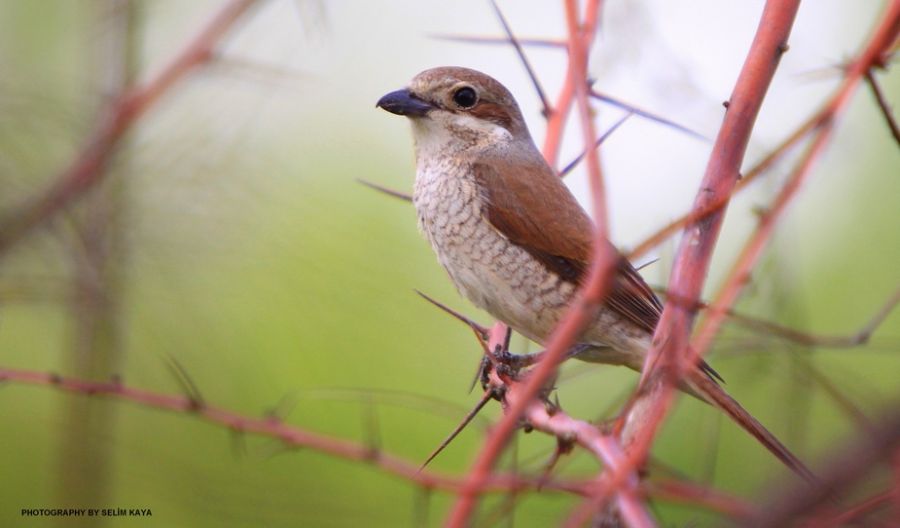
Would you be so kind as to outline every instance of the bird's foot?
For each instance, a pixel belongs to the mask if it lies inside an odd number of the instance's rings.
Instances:
[[[517,371],[534,365],[541,361],[546,354],[546,350],[534,353],[518,354],[511,353],[507,350],[497,350],[494,354],[494,359],[499,363]],[[578,356],[588,349],[592,348],[592,345],[582,344],[575,344],[567,350],[564,361]]]
[[[544,351],[535,353],[517,354],[512,353],[507,350],[501,350],[494,353],[494,358],[498,364],[505,366],[516,371],[532,366],[541,360],[545,353]]]

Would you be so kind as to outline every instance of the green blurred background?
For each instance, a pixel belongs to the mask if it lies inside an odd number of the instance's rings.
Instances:
[[[256,417],[277,406],[293,425],[372,445],[416,463],[423,459],[477,399],[466,391],[481,354],[469,330],[416,297],[416,287],[487,324],[490,320],[458,297],[417,232],[412,206],[363,188],[358,178],[409,191],[414,173],[407,123],[373,108],[375,101],[426,67],[456,63],[490,72],[517,93],[538,144],[544,136],[537,100],[518,60],[507,46],[461,44],[432,38],[434,34],[501,35],[487,2],[274,0],[262,3],[226,39],[215,62],[189,75],[143,118],[115,158],[104,185],[0,258],[0,366],[103,379],[116,372],[128,385],[171,394],[183,393],[169,365],[174,357],[209,403]],[[439,524],[452,497],[424,491],[367,465],[234,434],[190,416],[10,383],[0,385],[0,526],[82,525],[86,520],[22,518],[21,508],[88,507],[151,507],[154,517],[107,519],[105,526],[395,526]],[[0,0],[0,218],[6,218],[53,181],[83,147],[118,76],[150,79],[208,20],[223,2]],[[740,307],[743,312],[824,334],[850,334],[864,324],[898,285],[899,155],[868,90],[861,89],[800,197],[792,206]],[[609,3],[590,67],[600,89],[713,137],[763,3],[679,3],[651,0]],[[761,334],[729,326],[711,357],[731,393],[813,465],[858,427],[815,380],[822,376],[872,419],[898,395],[900,317],[892,315],[866,347],[847,350],[800,348]],[[690,206],[710,145],[654,123],[632,118],[603,148],[615,242],[628,248]],[[850,3],[833,0],[803,4],[788,52],[758,123],[747,162],[758,160],[790,133],[838,83],[840,62],[853,56],[880,12],[882,2]],[[657,458],[690,477],[754,498],[783,470],[755,443],[704,405],[683,399],[655,447]],[[558,396],[566,411],[588,420],[607,416],[637,376],[621,369],[566,365]],[[737,200],[730,212],[710,281],[712,291],[753,225],[753,208],[765,205],[791,167],[786,162]],[[574,500],[544,491],[519,497],[512,515],[498,496],[484,502],[484,525],[548,526],[560,521]],[[560,37],[565,33],[560,4],[504,1],[500,3],[520,36]],[[480,445],[485,422],[478,421],[432,464],[432,468],[462,476]],[[550,437],[521,435],[503,467],[538,472],[556,443]],[[529,53],[550,94],[560,86],[565,66],[563,51],[541,48]],[[709,514],[660,502],[653,507],[667,525],[716,523]],[[670,241],[644,273],[653,284],[665,284],[674,245]],[[597,468],[589,457],[577,454],[564,461],[560,475],[593,475]],[[890,72],[878,77],[894,104],[900,79]],[[623,113],[601,104],[598,119],[604,129]],[[574,128],[566,137],[564,160],[580,150]],[[577,172],[568,180],[580,198],[585,198],[585,177]],[[518,338],[516,350],[534,349]]]

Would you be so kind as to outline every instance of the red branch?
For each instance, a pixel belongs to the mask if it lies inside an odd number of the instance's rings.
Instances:
[[[694,205],[694,210],[704,210],[711,204],[722,201],[722,208],[686,228],[667,289],[676,297],[694,302],[699,299],[727,206],[727,201],[740,176],[739,172],[755,120],[781,56],[787,48],[787,41],[800,0],[768,0],[765,6],[755,38],[736,84]],[[672,365],[680,365],[687,354],[687,344],[695,313],[678,303],[669,303],[664,311],[645,365],[643,380],[648,379],[658,359],[672,360]]]
[[[0,382],[51,388],[70,393],[93,397],[103,397],[139,405],[148,408],[188,415],[236,433],[255,435],[275,439],[290,447],[301,447],[346,460],[368,463],[384,472],[424,488],[459,494],[464,484],[464,479],[419,468],[420,464],[383,452],[375,446],[332,437],[286,424],[273,415],[263,418],[246,416],[201,402],[196,396],[181,396],[164,394],[127,386],[119,381],[98,382],[65,377],[45,372],[0,368]],[[743,517],[751,510],[743,500],[715,490],[678,480],[667,480],[631,488],[625,495],[632,506],[638,504],[639,498],[652,497],[675,502],[695,504],[733,516]],[[623,458],[610,437],[605,437],[591,424],[571,418],[560,412],[551,412],[540,403],[532,403],[525,416],[535,428],[562,438],[573,438],[602,461],[613,466]],[[483,484],[483,493],[512,493],[540,489],[587,496],[595,483],[575,479],[557,480],[510,473],[496,473]]]
[[[641,464],[646,457],[657,431],[670,408],[675,378],[689,367],[688,340],[696,311],[690,308],[699,298],[730,196],[739,178],[739,171],[755,120],[782,54],[787,48],[787,41],[800,0],[769,0],[765,5],[755,37],[736,84],[695,201],[693,211],[708,210],[716,204],[723,204],[702,219],[687,226],[675,262],[668,288],[678,299],[686,299],[688,303],[667,303],[645,362],[639,391],[629,413],[622,435],[629,452],[629,464],[621,467],[620,472],[630,470]],[[595,496],[586,501],[569,517],[572,524],[582,524],[605,503],[607,496]],[[625,475],[613,473],[611,480],[622,483]]]
[[[274,417],[258,418],[245,416],[228,410],[209,405],[189,396],[168,395],[127,386],[118,381],[98,382],[62,377],[56,374],[34,371],[0,368],[0,383],[5,382],[51,387],[67,392],[92,396],[105,396],[135,403],[150,408],[194,415],[201,419],[224,427],[235,432],[264,436],[276,439],[288,446],[302,447],[347,460],[368,462],[386,472],[427,488],[459,493],[463,487],[463,479],[420,469],[420,464],[385,453],[372,446],[328,436],[289,425]],[[585,483],[572,481],[560,482],[509,474],[495,474],[484,483],[484,489],[491,492],[516,491],[539,488],[556,490],[585,495]]]
[[[570,59],[567,65],[565,77],[566,81],[561,89],[556,101],[555,106],[550,109],[548,117],[547,127],[544,144],[542,152],[546,160],[552,167],[556,167],[559,157],[559,152],[564,132],[565,127],[572,104],[574,92],[574,88],[572,84],[572,64]]]
[[[844,81],[819,114],[817,131],[812,143],[770,207],[761,217],[758,228],[747,242],[715,299],[710,305],[705,319],[692,346],[693,353],[701,355],[709,349],[726,317],[727,310],[734,305],[749,280],[751,270],[761,256],[774,231],[775,226],[811,171],[827,145],[838,117],[846,109],[855,90],[866,77],[870,69],[880,64],[883,55],[895,40],[900,29],[900,0],[895,0],[887,9],[864,50],[848,68]]]
[[[180,53],[154,77],[141,86],[135,86],[125,91],[117,100],[106,117],[80,154],[46,191],[0,225],[0,254],[4,253],[31,231],[55,217],[62,210],[96,185],[105,173],[102,169],[109,161],[119,142],[147,110],[151,107],[182,78],[196,67],[207,62],[212,56],[215,47],[225,34],[259,0],[232,0],[224,6]]]

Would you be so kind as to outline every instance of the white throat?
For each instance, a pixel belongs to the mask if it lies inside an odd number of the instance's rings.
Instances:
[[[455,153],[465,150],[506,145],[513,140],[512,134],[502,126],[464,114],[458,114],[442,111],[435,111],[425,117],[412,120],[413,135],[415,141],[417,158],[422,159],[445,156],[449,153]]]

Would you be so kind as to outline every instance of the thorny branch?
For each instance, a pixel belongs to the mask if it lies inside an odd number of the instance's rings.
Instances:
[[[128,386],[117,379],[106,382],[97,382],[64,377],[52,373],[0,368],[0,382],[52,387],[62,391],[90,396],[102,396],[135,403],[145,407],[180,413],[187,413],[235,432],[268,437],[275,439],[290,447],[305,447],[339,458],[370,463],[386,472],[427,488],[453,492],[459,492],[464,480],[431,471],[421,471],[418,464],[391,455],[368,445],[325,435],[286,424],[274,415],[259,418],[246,416],[211,405],[200,399],[194,389],[184,396],[163,394]],[[514,475],[496,475],[490,477],[484,487],[491,492],[542,488],[579,493],[583,483],[547,481]]]
[[[275,439],[288,448],[305,448],[341,459],[367,463],[385,473],[415,484],[423,489],[459,493],[464,485],[464,479],[421,468],[419,464],[387,453],[376,445],[356,442],[322,434],[285,423],[277,413],[268,413],[263,417],[248,416],[209,404],[200,398],[194,389],[183,395],[170,395],[127,386],[120,378],[107,381],[92,381],[65,377],[52,373],[16,369],[0,368],[0,383],[50,388],[87,397],[102,398],[135,404],[146,408],[190,415],[238,435],[250,435]],[[695,504],[730,515],[744,516],[753,511],[745,502],[728,494],[705,487],[701,489],[689,482],[669,479],[641,485],[634,493],[642,498],[655,497],[662,500]],[[544,490],[585,496],[592,483],[576,479],[553,479],[546,475],[532,476],[515,473],[493,473],[485,483],[482,492],[491,493]],[[536,426],[554,434],[562,434],[571,427],[564,424],[564,415],[551,415],[546,409],[535,407],[528,415]],[[581,423],[584,441],[602,443],[588,423]],[[598,451],[606,446],[597,446]]]
[[[822,154],[832,134],[839,115],[845,110],[855,89],[875,65],[879,65],[883,55],[895,40],[900,29],[900,1],[895,1],[890,6],[873,34],[873,38],[855,61],[848,68],[842,84],[826,105],[815,132],[815,137],[781,191],[760,218],[759,225],[743,249],[715,299],[711,304],[697,337],[693,342],[693,353],[702,356],[710,347],[724,320],[723,311],[734,304],[749,281],[750,272],[773,235],[776,224],[791,203],[815,164]]]
[[[754,40],[737,81],[694,205],[694,210],[700,210],[729,196],[738,180],[740,167],[754,123],[787,42],[800,0],[769,0],[765,5]],[[607,469],[604,473],[612,473],[610,478],[617,483],[625,478],[622,472],[637,467],[646,458],[657,432],[670,408],[675,384],[683,372],[691,367],[688,342],[695,312],[671,303],[665,307],[646,358],[637,395],[629,410],[622,434],[623,441],[629,451],[629,462],[616,471]],[[699,299],[724,216],[724,204],[722,209],[711,214],[701,222],[687,226],[677,254],[668,289],[681,299]],[[571,526],[581,525],[607,504],[608,493],[590,497],[568,518]]]

